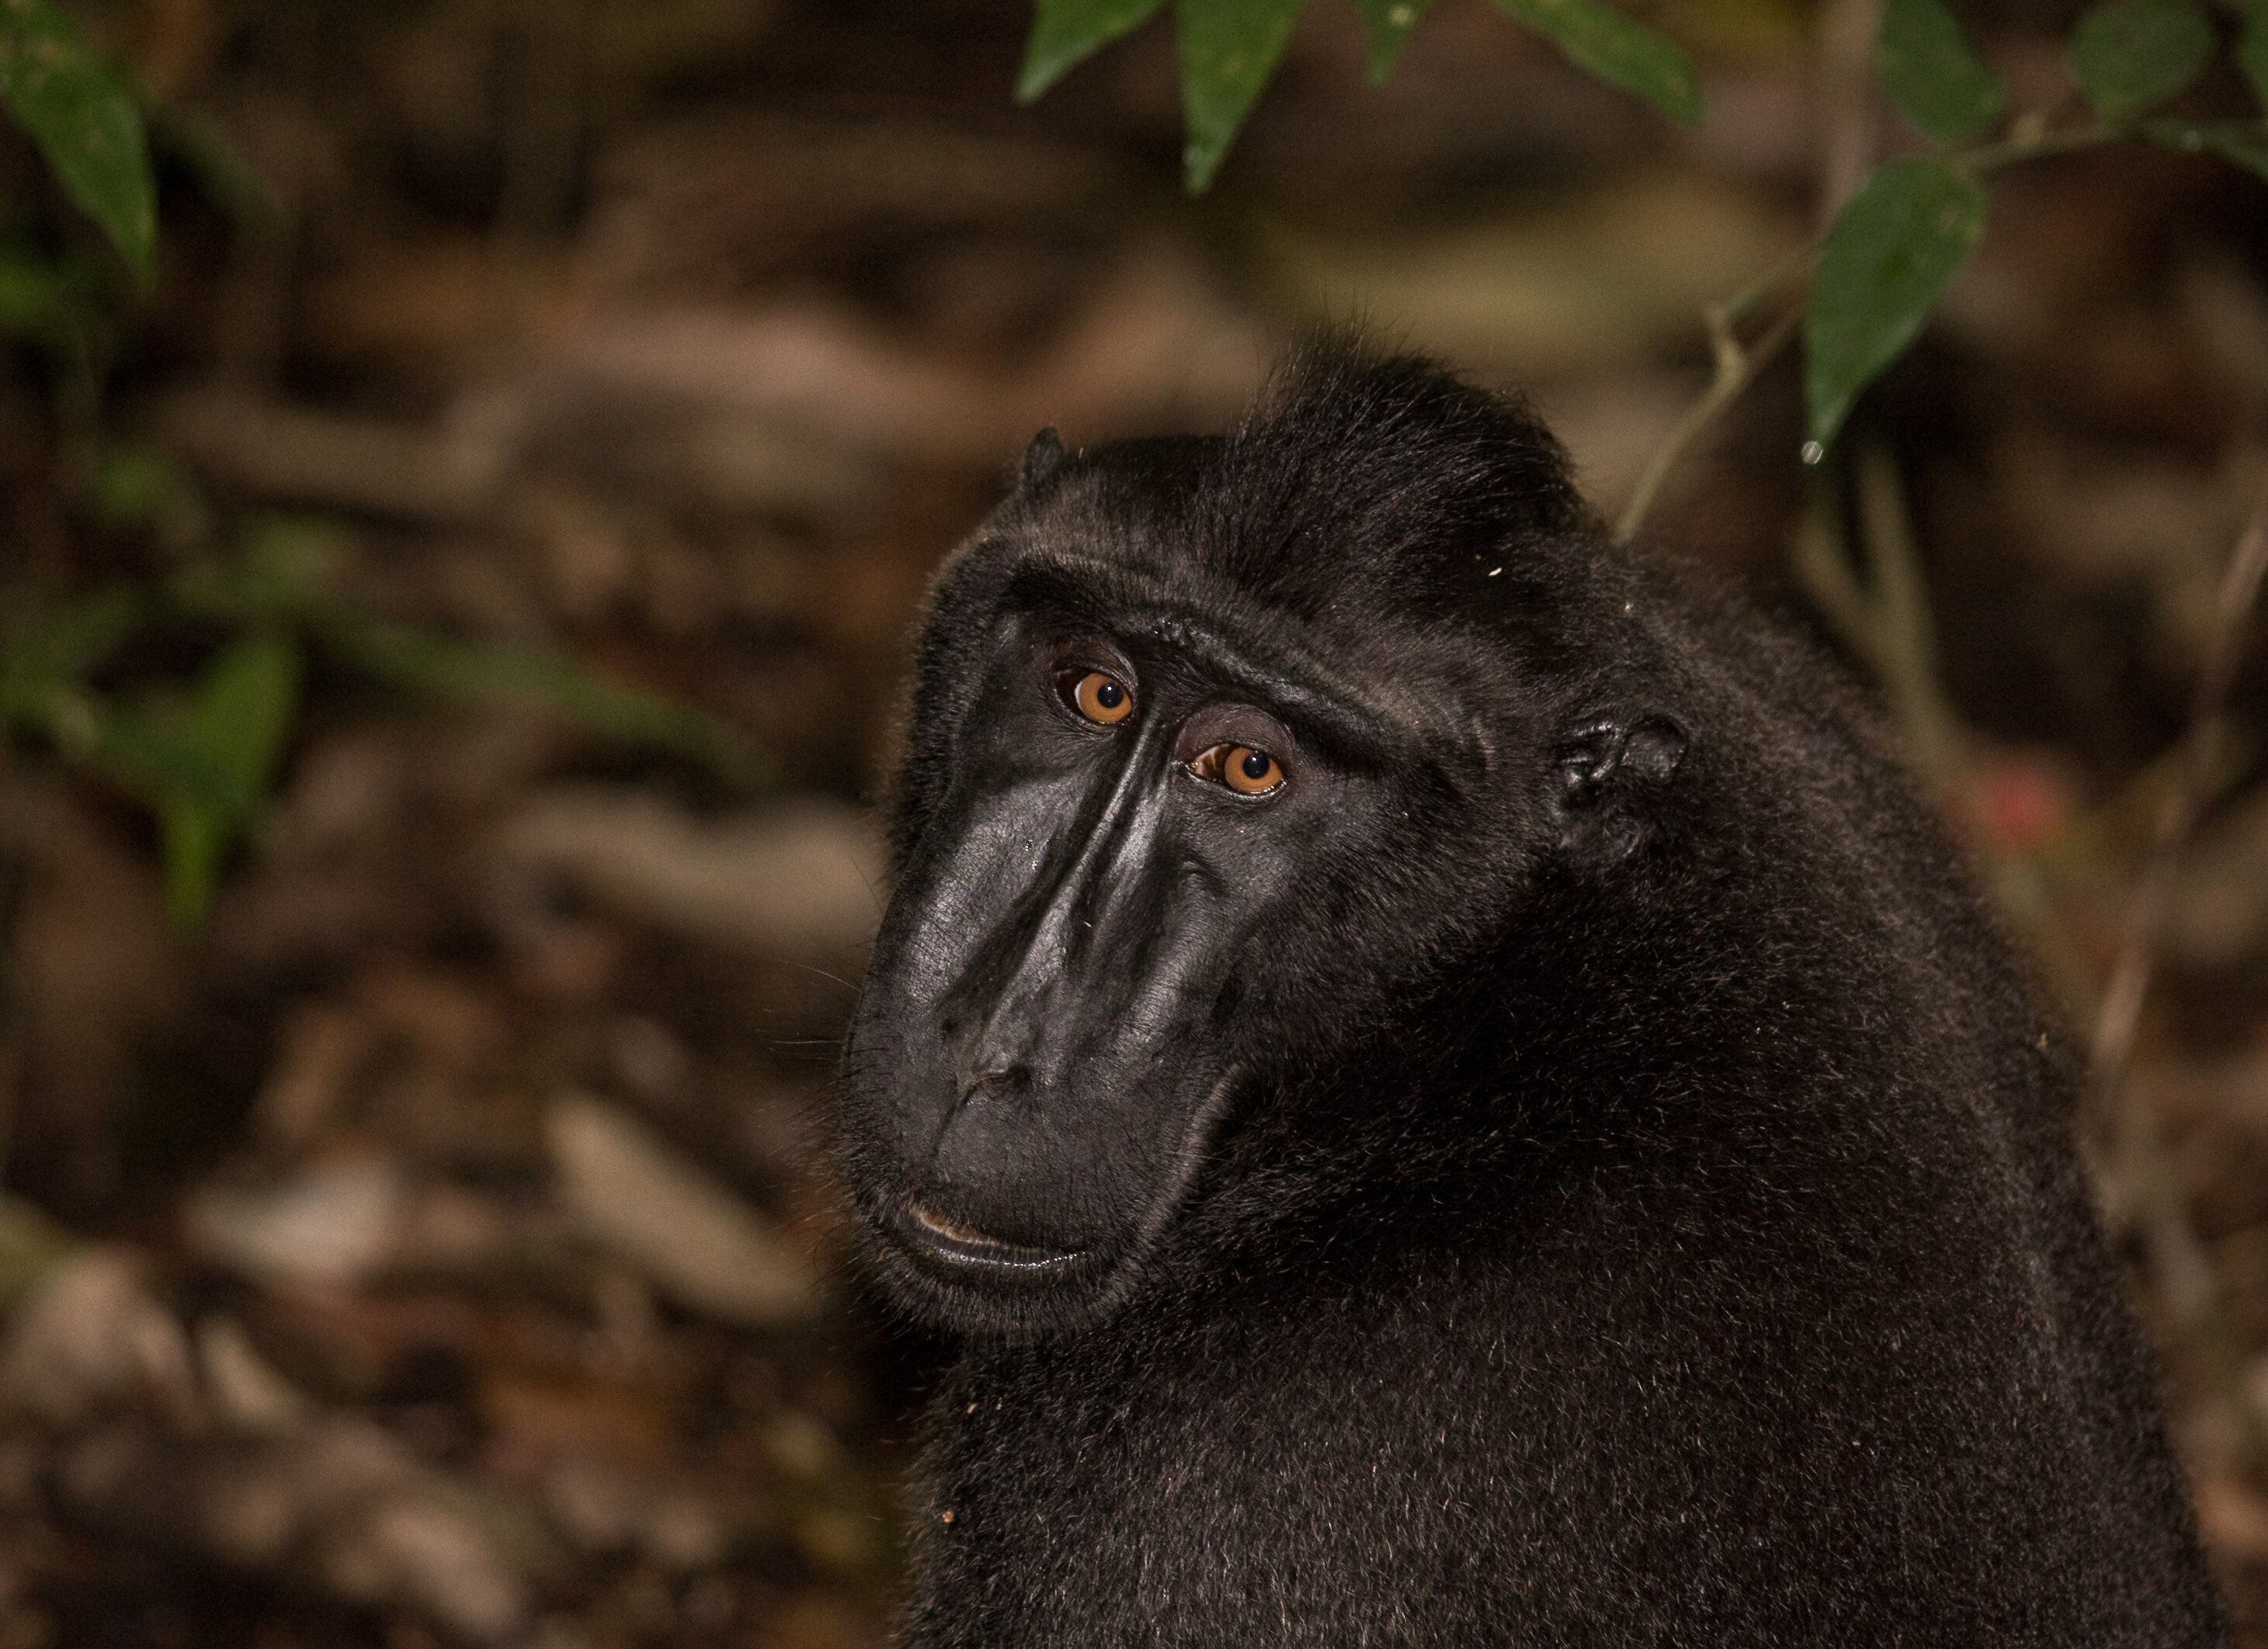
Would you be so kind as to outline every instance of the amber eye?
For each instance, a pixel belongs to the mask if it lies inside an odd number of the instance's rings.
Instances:
[[[1204,750],[1190,762],[1191,769],[1199,777],[1222,784],[1242,796],[1261,796],[1275,791],[1285,782],[1281,765],[1267,752],[1250,746],[1224,744]]]
[[[1074,670],[1063,671],[1057,678],[1057,691],[1070,706],[1086,720],[1104,726],[1123,722],[1132,712],[1134,706],[1132,692],[1122,682],[1103,672]]]

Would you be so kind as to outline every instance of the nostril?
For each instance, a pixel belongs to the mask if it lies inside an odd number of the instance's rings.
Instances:
[[[957,1041],[952,1050],[951,1077],[954,1086],[954,1110],[960,1110],[981,1097],[997,1101],[1021,1099],[1037,1087],[1036,1074],[1028,1058],[1031,1049],[1024,1038],[989,1026],[984,1032]]]
[[[964,1101],[983,1096],[999,1099],[1020,1099],[1030,1092],[1034,1082],[1030,1068],[1023,1064],[1012,1064],[976,1071],[964,1085]]]

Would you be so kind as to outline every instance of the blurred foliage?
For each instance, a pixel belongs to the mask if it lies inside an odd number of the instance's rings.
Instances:
[[[1199,193],[1208,188],[1246,115],[1273,74],[1307,0],[1178,0],[1176,18],[1187,136],[1183,164],[1189,188]],[[1551,41],[1573,62],[1604,81],[1639,96],[1676,120],[1698,125],[1703,114],[1695,70],[1685,51],[1668,37],[1599,0],[1495,0],[1500,11]],[[1037,98],[1086,57],[1139,26],[1161,9],[1165,0],[1040,0],[1018,90],[1024,99]],[[1370,36],[1373,77],[1382,78],[1432,0],[1360,0]]]
[[[1875,61],[1878,77],[1889,99],[1918,130],[1938,144],[1962,144],[1979,139],[2004,114],[2007,99],[1999,78],[1977,53],[1959,23],[1941,0],[1887,0]]]
[[[1807,464],[1822,459],[1861,392],[1909,349],[1984,233],[1987,213],[1982,176],[2012,162],[2136,136],[2220,157],[2268,179],[2268,126],[2257,121],[2139,123],[2198,80],[2221,44],[2221,32],[2197,0],[2099,0],[2074,25],[2065,53],[2072,79],[2100,119],[2095,126],[2056,128],[2045,109],[2016,117],[2004,143],[1964,151],[2003,122],[2008,93],[1942,0],[1885,0],[1874,62],[1882,92],[1937,151],[1929,160],[1889,160],[1853,195],[1815,247],[1817,272],[1804,312]],[[1242,121],[1274,72],[1306,0],[1180,0],[1176,12],[1186,129],[1185,175],[1192,192],[1209,188]],[[1574,64],[1688,125],[1700,125],[1705,113],[1693,62],[1670,38],[1599,0],[1494,0],[1499,11],[1551,40]],[[1035,99],[1085,58],[1150,18],[1163,0],[1038,0],[1018,95]],[[1426,0],[1359,0],[1370,40],[1373,79],[1382,79],[1427,9]],[[2233,57],[2268,105],[2268,0],[2244,0]],[[1744,294],[1729,311],[1748,309],[1814,260],[1807,257]]]
[[[295,642],[281,635],[253,632],[232,641],[204,667],[186,703],[169,716],[171,735],[181,742],[211,777],[207,787],[167,789],[156,797],[164,848],[166,887],[171,912],[183,925],[194,925],[204,917],[225,851],[239,835],[255,821],[273,780],[298,700],[302,662]]]
[[[1893,160],[1876,172],[1837,215],[1822,247],[1806,316],[1806,394],[1812,458],[1835,435],[1863,387],[1905,351],[1984,233],[1986,193],[1973,174],[1934,158]]]
[[[733,730],[698,711],[608,680],[556,652],[460,640],[361,614],[322,588],[338,534],[325,522],[255,522],[234,558],[192,563],[170,582],[102,588],[24,617],[0,652],[0,726],[30,733],[137,796],[158,820],[168,909],[188,929],[202,924],[230,850],[258,825],[294,730],[306,643],[315,643],[379,681],[437,697],[512,703],[549,710],[610,739],[690,758],[740,784],[761,777],[761,763]],[[99,228],[143,290],[153,277],[158,239],[157,191],[143,111],[125,81],[105,64],[53,0],[11,0],[0,9],[0,103],[33,144],[63,193]],[[98,400],[106,342],[130,323],[131,295],[84,254],[0,242],[0,331],[32,343],[58,361],[65,423],[86,421]],[[146,530],[178,548],[196,546],[211,534],[212,512],[192,479],[168,454],[150,446],[108,445],[81,482],[81,507],[108,530]],[[99,667],[145,630],[193,620],[215,621],[232,632],[193,680],[100,691],[91,683]],[[249,171],[209,124],[185,114],[167,131],[195,180],[240,219],[263,208]]]
[[[235,554],[190,559],[170,579],[99,589],[29,617],[8,637],[0,659],[0,723],[42,738],[60,754],[101,774],[144,802],[160,821],[168,908],[188,928],[202,923],[229,850],[259,824],[295,723],[304,648],[313,646],[380,682],[435,698],[515,703],[554,713],[609,739],[696,761],[739,784],[769,777],[733,730],[696,710],[605,678],[556,652],[453,637],[364,613],[332,593],[329,580],[343,548],[340,528],[322,519],[269,517],[248,523]],[[196,530],[210,512],[184,475],[153,452],[127,450],[100,466],[89,499],[112,524]],[[146,681],[101,688],[93,684],[105,662],[151,632],[216,626],[230,635],[190,682]]]
[[[99,226],[141,282],[146,284],[153,273],[157,231],[156,190],[139,107],[123,83],[98,59],[53,0],[12,0],[0,10],[0,102],[38,147],[64,192]]]
[[[2199,7],[2184,0],[2106,0],[2082,15],[2071,37],[2067,56],[2073,77],[2105,121],[2128,121],[2161,104],[2192,84],[2203,70],[2215,47],[2214,29]]]

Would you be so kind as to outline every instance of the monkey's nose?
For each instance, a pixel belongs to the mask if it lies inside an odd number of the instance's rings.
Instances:
[[[997,1156],[1000,1143],[1014,1139],[1022,1130],[1020,1123],[1028,1115],[1035,1081],[1031,1067],[1021,1064],[983,1064],[964,1056],[955,1062],[956,1097],[944,1112],[932,1145],[932,1170],[950,1178],[993,1166],[986,1159]]]
[[[1009,1060],[965,1057],[957,1064],[956,1075],[960,1087],[956,1110],[980,1101],[1021,1101],[1029,1096],[1035,1083],[1034,1072],[1027,1064]]]
[[[966,1087],[965,1095],[971,1098],[982,1096],[1000,1100],[1021,1101],[1030,1093],[1035,1082],[1031,1068],[1022,1064],[1014,1064],[981,1073]]]
[[[939,1131],[921,1176],[918,1199],[959,1223],[1011,1244],[1057,1247],[1048,1211],[1060,1198],[1053,1189],[1084,1159],[1086,1142],[1066,1137],[1054,1106],[1045,1101],[1037,1075],[1027,1066],[986,1071],[961,1095]],[[932,1192],[943,1202],[943,1211],[932,1199]]]

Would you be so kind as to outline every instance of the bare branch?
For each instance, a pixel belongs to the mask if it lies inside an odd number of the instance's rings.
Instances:
[[[2268,564],[2268,494],[2264,494],[2229,560],[2216,601],[2214,628],[2196,688],[2178,760],[2178,777],[2161,803],[2152,844],[2129,909],[2124,940],[2103,1001],[2093,1045],[2086,1115],[2094,1128],[2103,1127],[2129,1067],[2154,964],[2157,941],[2187,842],[2213,788],[2226,732],[2225,710],[2244,651],[2249,619],[2257,605]]]
[[[2148,1106],[2117,1102],[2133,1056],[2163,926],[2185,850],[2216,784],[2227,731],[2227,709],[2268,566],[2268,494],[2264,494],[2228,562],[2217,600],[2214,625],[2176,762],[2176,777],[2160,806],[2154,838],[2127,914],[2124,936],[2099,1012],[2080,1115],[2081,1138],[2094,1145],[2099,1187],[2110,1225],[2139,1240],[2156,1292],[2177,1330],[2194,1346],[2249,1466],[2268,1461],[2268,1418],[2247,1380],[2246,1358],[2229,1321],[2218,1272],[2190,1217],[2186,1189],[2173,1167]]]

